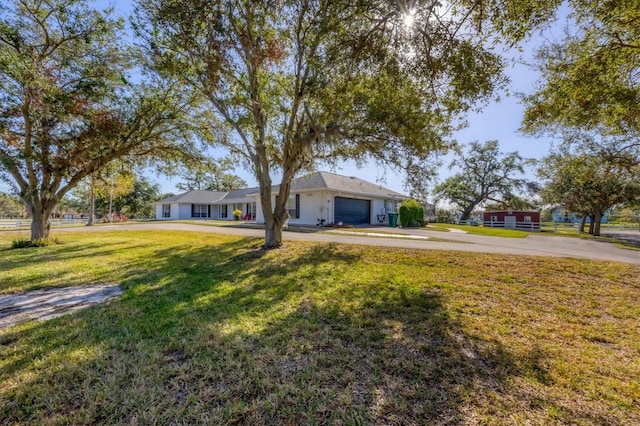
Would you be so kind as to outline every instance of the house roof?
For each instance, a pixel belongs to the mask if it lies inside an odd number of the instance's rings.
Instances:
[[[376,184],[372,183],[356,177],[350,177],[328,172],[320,171],[293,180],[291,186],[291,192],[296,192],[322,189],[352,194],[373,196],[383,198],[409,198],[405,195]]]
[[[219,201],[223,199],[228,192],[218,191],[193,190],[185,193],[172,196],[156,202],[156,204],[163,203],[173,203],[196,204],[211,204]]]
[[[228,192],[224,198],[224,201],[228,203],[242,203],[255,202],[255,198],[251,195],[259,193],[259,188],[255,187],[250,188],[235,190]]]
[[[334,191],[346,194],[361,195],[383,198],[405,199],[409,197],[399,193],[356,177],[350,177],[328,172],[319,171],[293,180],[291,184],[291,192],[304,192],[318,190]],[[260,188],[254,187],[227,192],[213,191],[191,191],[161,200],[155,204],[166,203],[211,204],[223,201],[227,203],[237,203],[254,202]],[[279,191],[279,185],[275,185],[271,191],[275,192]]]

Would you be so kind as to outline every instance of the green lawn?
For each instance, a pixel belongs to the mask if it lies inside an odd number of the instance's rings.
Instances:
[[[640,328],[640,268],[620,263],[533,257],[490,256],[481,254],[287,242],[285,249],[266,252],[257,249],[261,241],[237,237],[184,232],[123,231],[115,232],[56,234],[63,244],[43,248],[10,250],[11,234],[0,233],[0,293],[101,282],[121,283],[125,291],[122,298],[43,323],[32,322],[0,331],[0,424],[333,424],[356,425],[381,424],[640,424]]]
[[[466,225],[434,223],[429,225],[425,228],[428,230],[450,232],[450,229],[457,229],[462,230],[469,234],[485,235],[492,236],[497,236],[511,238],[524,238],[527,236],[532,234],[533,232],[508,229]]]

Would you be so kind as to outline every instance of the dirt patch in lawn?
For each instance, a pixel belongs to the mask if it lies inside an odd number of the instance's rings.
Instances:
[[[100,303],[122,294],[122,288],[115,284],[95,284],[94,285],[67,287],[33,291],[24,293],[4,295],[0,295],[0,328],[11,327],[26,321],[33,320],[43,321],[76,311],[96,303]]]

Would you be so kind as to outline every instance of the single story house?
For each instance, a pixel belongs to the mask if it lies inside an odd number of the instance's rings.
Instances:
[[[388,224],[390,212],[397,212],[398,203],[408,197],[402,194],[355,177],[350,177],[328,172],[315,172],[292,181],[287,208],[290,215],[289,224],[296,225],[363,224]],[[241,219],[264,223],[264,216],[262,210],[258,188],[248,188],[229,192],[207,191],[191,191],[164,199],[156,202],[156,220],[200,219],[233,220],[232,212],[237,209],[242,210]],[[279,186],[272,186],[272,205],[275,201]]]
[[[483,214],[483,226],[487,227],[504,228],[533,231],[540,231],[540,211],[502,210],[500,211],[485,211]]]

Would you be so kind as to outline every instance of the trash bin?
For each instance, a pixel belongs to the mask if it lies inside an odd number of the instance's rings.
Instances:
[[[398,217],[398,213],[389,213],[389,226],[392,227],[397,227]]]

